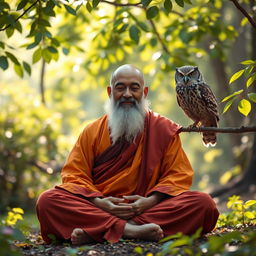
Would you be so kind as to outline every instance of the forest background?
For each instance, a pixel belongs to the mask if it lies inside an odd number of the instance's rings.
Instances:
[[[34,211],[35,201],[41,192],[61,182],[60,170],[79,134],[87,123],[104,114],[104,104],[107,98],[106,88],[112,71],[120,65],[126,63],[134,64],[144,72],[147,84],[150,88],[149,99],[153,110],[184,126],[192,123],[183,113],[176,101],[174,76],[175,68],[184,65],[197,65],[217,97],[219,105],[221,127],[255,126],[256,96],[255,92],[256,28],[255,22],[256,12],[256,5],[254,0],[231,1],[225,0],[175,0],[155,1],[147,0],[126,2],[105,0],[82,1],[34,0],[10,1],[0,0],[0,159],[0,212],[5,212],[8,207],[20,207],[28,211]],[[181,141],[195,171],[193,189],[212,193],[216,200],[222,200],[233,194],[255,193],[256,173],[256,133],[219,134],[216,148],[205,148],[202,143],[201,135],[197,133],[181,133]]]

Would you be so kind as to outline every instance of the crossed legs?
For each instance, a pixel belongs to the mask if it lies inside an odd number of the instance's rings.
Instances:
[[[203,228],[202,233],[210,232],[215,226],[218,216],[218,212],[212,199],[206,194],[199,192],[194,192],[188,191],[178,196],[167,199],[128,222],[111,215],[96,207],[84,198],[72,194],[64,190],[56,188],[43,193],[38,200],[37,205],[37,212],[41,227],[41,232],[44,240],[49,243],[51,241],[47,234],[54,234],[57,238],[66,239],[71,239],[71,242],[76,245],[96,241],[100,242],[106,240],[112,242],[116,242],[121,238],[135,238],[144,240],[157,241],[163,237],[180,232],[187,234],[193,234],[199,227]]]

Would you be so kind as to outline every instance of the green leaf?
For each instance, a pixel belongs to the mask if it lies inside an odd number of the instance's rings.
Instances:
[[[159,11],[159,10],[157,6],[154,6],[150,7],[148,10],[147,8],[146,15],[147,19],[152,19],[158,15]]]
[[[64,55],[68,55],[69,53],[69,49],[64,47],[63,46],[62,51]]]
[[[187,44],[188,43],[192,40],[192,34],[187,31],[186,29],[182,29],[179,34],[180,37],[183,42]]]
[[[89,13],[91,12],[93,8],[89,1],[87,1],[86,6],[87,9]]]
[[[153,48],[154,47],[157,45],[158,41],[156,38],[151,38],[150,40],[150,44]]]
[[[43,9],[44,13],[49,16],[55,17],[56,15],[55,16],[55,11],[53,10],[55,6],[55,3],[52,1],[47,1],[46,7],[44,8]]]
[[[51,27],[51,23],[47,20],[41,18],[41,19],[38,20],[38,24],[39,24],[45,27]]]
[[[255,204],[256,204],[256,200],[249,200],[245,202],[246,207],[247,206],[251,206]]]
[[[172,1],[170,0],[165,0],[164,3],[164,7],[165,9],[169,14],[172,10],[172,6],[173,8],[172,3]]]
[[[244,216],[250,219],[254,219],[255,217],[253,213],[249,211],[246,211],[244,215],[246,215]]]
[[[66,5],[64,4],[65,9],[71,14],[75,16],[76,16],[76,10],[71,7],[72,6]]]
[[[137,43],[139,43],[140,34],[140,30],[138,29],[136,25],[132,25],[129,30],[129,34],[131,39]]]
[[[241,20],[240,24],[242,27],[246,25],[248,22],[248,21],[247,17],[245,17]]]
[[[175,0],[175,1],[180,7],[184,7],[184,1],[182,0]]]
[[[226,104],[223,110],[223,114],[228,110],[236,98],[232,98],[234,99],[229,100]]]
[[[39,44],[37,42],[33,42],[33,43],[28,45],[26,48],[27,49],[31,49],[37,46]]]
[[[143,248],[138,246],[134,248],[134,252],[140,255],[144,254],[143,253]]]
[[[35,43],[38,44],[40,43],[43,37],[41,33],[37,33],[35,36]]]
[[[5,53],[8,58],[11,59],[12,62],[17,65],[21,65],[20,64],[17,58],[11,53],[6,51]]]
[[[96,8],[100,2],[100,0],[93,0],[92,3],[93,8]]]
[[[8,63],[8,59],[4,56],[0,56],[0,67],[4,70],[8,69],[9,65]]]
[[[52,53],[58,53],[57,49],[54,47],[50,46],[46,48],[48,49],[48,51]]]
[[[44,60],[48,63],[50,63],[50,62],[52,58],[51,53],[46,49],[48,48],[46,48],[42,50],[42,56]]]
[[[246,82],[246,86],[247,88],[250,87],[250,86],[255,80],[253,76],[251,76],[251,78],[250,76]]]
[[[59,41],[55,38],[52,38],[52,44],[58,47],[59,45],[60,47],[60,45]]]
[[[250,93],[249,92],[248,97],[252,102],[256,103],[256,93]]]
[[[25,7],[28,2],[28,0],[23,0],[18,4],[17,9],[18,10],[19,10]]]
[[[230,84],[236,80],[243,74],[245,70],[243,69],[239,71],[235,73],[234,73],[230,79],[229,84]]]
[[[149,32],[149,29],[147,25],[146,24],[146,23],[139,21],[136,23],[143,31],[148,32]]]
[[[249,77],[246,83],[247,88],[251,86],[256,79],[256,73],[255,73],[250,77]]]
[[[141,1],[143,6],[146,7],[150,4],[152,0],[143,0]]]
[[[46,30],[44,33],[45,36],[51,39],[52,38],[52,34],[48,31]]]
[[[126,30],[129,25],[130,24],[125,23],[127,24],[124,24],[118,31],[119,33],[123,33],[122,32],[126,31]]]
[[[10,10],[10,8],[9,4],[5,2],[1,2],[0,8],[0,12],[6,9],[9,10]]]
[[[244,99],[240,100],[240,101],[238,105],[238,109],[240,113],[241,113],[245,116],[246,116],[250,113],[251,109],[251,104],[248,100]]]
[[[4,49],[5,47],[5,42],[4,44],[1,40],[0,43],[0,48]]]
[[[13,35],[14,31],[14,29],[11,25],[11,27],[8,27],[5,31],[8,38],[9,38]]]
[[[23,61],[23,66],[26,72],[30,75],[31,75],[31,68],[29,64],[27,62]]]
[[[246,60],[242,62],[239,62],[244,65],[251,65],[251,64],[255,65],[256,63],[256,61],[250,60]]]
[[[20,65],[16,65],[15,63],[14,67],[14,71],[15,69],[16,74],[22,78],[23,78],[24,73],[23,70],[22,66]]]
[[[238,91],[237,91],[233,93],[232,94],[225,97],[221,102],[224,102],[237,95],[241,94],[244,90],[243,89]]]
[[[17,20],[14,27],[17,29],[15,30],[18,30],[21,34],[22,32],[22,27],[20,22],[18,21]]]
[[[33,54],[32,58],[32,62],[33,64],[37,62],[41,59],[42,55],[42,53],[41,48],[38,48]]]

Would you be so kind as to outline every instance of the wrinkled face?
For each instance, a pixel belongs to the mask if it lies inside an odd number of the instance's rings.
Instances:
[[[130,107],[136,105],[136,101],[139,104],[142,98],[142,97],[146,97],[148,92],[148,87],[144,87],[144,81],[143,77],[139,71],[135,69],[131,69],[124,68],[114,74],[112,80],[112,85],[107,88],[108,93],[109,97],[113,97],[114,102],[118,104],[121,107]]]
[[[193,82],[198,82],[202,81],[202,77],[200,72],[198,69],[198,67],[188,66],[183,66],[181,67],[176,69],[175,79],[176,83],[189,84]]]

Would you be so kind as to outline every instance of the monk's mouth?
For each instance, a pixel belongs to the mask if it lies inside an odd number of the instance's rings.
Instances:
[[[136,104],[133,102],[126,101],[124,102],[120,102],[120,105],[123,106],[133,106]]]

